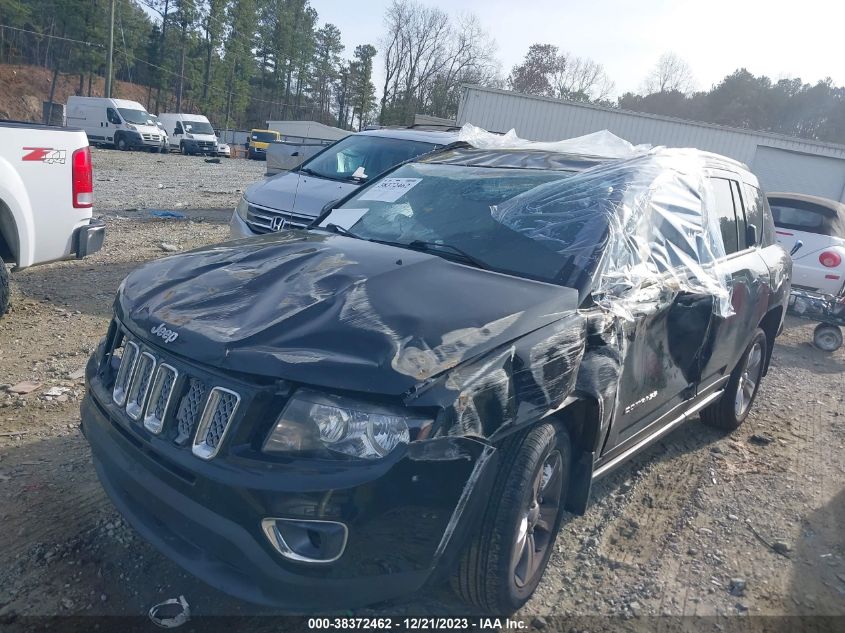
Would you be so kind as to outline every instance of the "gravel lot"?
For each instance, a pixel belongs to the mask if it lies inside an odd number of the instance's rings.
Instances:
[[[692,421],[594,487],[589,512],[565,523],[549,568],[537,594],[518,616],[540,629],[551,615],[568,616],[575,630],[632,620],[649,615],[739,616],[746,615],[845,615],[845,372],[845,349],[828,356],[810,346],[813,325],[790,318],[751,416],[742,429],[728,436]],[[226,239],[228,212],[188,211],[186,219],[159,219],[137,209],[232,209],[242,188],[262,176],[264,164],[225,159],[216,165],[199,158],[99,151],[95,152],[97,208],[109,224],[105,249],[88,259],[34,268],[14,275],[13,309],[0,324],[0,384],[31,380],[41,385],[26,397],[0,392],[0,623],[25,615],[88,614],[143,615],[154,604],[183,593],[195,615],[222,614],[257,615],[269,612],[227,597],[186,574],[144,542],[118,516],[96,480],[86,442],[79,433],[79,404],[84,388],[80,370],[109,323],[113,294],[125,274],[142,262],[164,255],[162,241],[184,250]],[[434,615],[459,614],[465,611],[442,585],[417,596],[360,613]],[[251,630],[280,629],[262,619]]]

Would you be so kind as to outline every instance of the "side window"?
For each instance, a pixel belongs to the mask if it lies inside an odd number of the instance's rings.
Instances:
[[[107,119],[110,123],[118,125],[122,123],[122,121],[117,112],[112,108],[107,108]]]
[[[756,244],[747,243],[747,233],[746,229],[747,223],[746,212],[740,191],[740,186],[738,182],[731,180],[730,183],[734,204],[737,221],[738,250],[743,250]]]
[[[729,180],[720,178],[711,178],[711,183],[714,194],[715,209],[717,216],[722,236],[726,254],[729,255],[738,251],[737,226],[737,222],[731,185]]]
[[[177,122],[174,130],[174,134],[179,135],[179,134],[183,134],[183,128],[181,122]]]
[[[743,182],[743,189],[745,196],[745,217],[747,225],[752,225],[756,227],[758,244],[765,246],[767,245],[763,238],[766,232],[764,226],[764,206],[766,200],[760,189]]]
[[[759,190],[755,190],[759,193],[762,204],[762,222],[761,245],[765,247],[774,245],[776,242],[776,234],[773,214],[767,199]]]

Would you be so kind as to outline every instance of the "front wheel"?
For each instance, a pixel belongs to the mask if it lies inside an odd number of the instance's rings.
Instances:
[[[568,489],[571,458],[571,448],[568,433],[549,424],[542,424],[509,438],[500,449],[499,469],[478,534],[464,554],[452,579],[452,587],[463,600],[493,613],[508,614],[517,610],[529,599],[540,582],[551,555],[563,512],[563,506]]]
[[[117,149],[121,151],[126,151],[129,149],[129,145],[124,136],[120,136],[117,138],[116,145]]]
[[[755,332],[749,344],[732,373],[722,396],[715,402],[701,411],[701,419],[711,426],[730,431],[739,427],[747,417],[757,394],[762,377],[768,349],[768,340],[763,330],[758,328]]]

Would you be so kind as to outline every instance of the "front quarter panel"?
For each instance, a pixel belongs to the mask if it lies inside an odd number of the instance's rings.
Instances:
[[[440,408],[433,433],[442,436],[454,435],[486,438],[495,441],[563,407],[574,388],[580,362],[584,354],[586,326],[585,317],[574,312],[557,321],[459,366],[445,374],[419,387],[408,399],[408,405],[427,407],[436,406]]]

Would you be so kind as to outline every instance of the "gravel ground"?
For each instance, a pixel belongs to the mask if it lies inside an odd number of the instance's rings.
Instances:
[[[141,152],[123,152],[96,148],[92,150],[94,163],[96,211],[101,212],[138,209],[202,209],[223,208],[231,210],[235,207],[241,194],[246,187],[264,177],[266,163],[262,161],[220,158],[218,162],[198,156],[186,156],[179,154],[152,154]]]
[[[538,629],[549,627],[550,616],[567,616],[567,630],[593,630],[654,615],[724,616],[763,615],[845,615],[845,378],[845,349],[828,356],[810,346],[812,324],[790,318],[775,348],[772,367],[746,425],[729,436],[692,421],[593,487],[592,504],[585,515],[566,520],[540,589],[518,616]],[[97,151],[97,209],[104,212],[109,229],[104,250],[83,261],[54,263],[15,274],[14,308],[0,324],[0,383],[35,382],[40,385],[26,397],[0,392],[0,623],[24,615],[144,615],[153,603],[185,594],[194,615],[222,614],[259,615],[267,611],[225,596],[186,574],[144,542],[118,516],[96,480],[86,442],[79,433],[79,401],[85,391],[80,370],[106,329],[117,284],[137,264],[164,255],[160,243],[168,242],[183,250],[226,239],[228,214],[189,211],[183,220],[153,218],[132,208],[211,208],[230,209],[244,185],[260,177],[263,165],[234,160],[215,165],[196,158]],[[364,610],[358,614],[458,615],[465,611],[444,586],[433,586],[418,596]],[[108,180],[131,167],[134,184]],[[279,626],[256,620],[251,630],[279,630]]]

